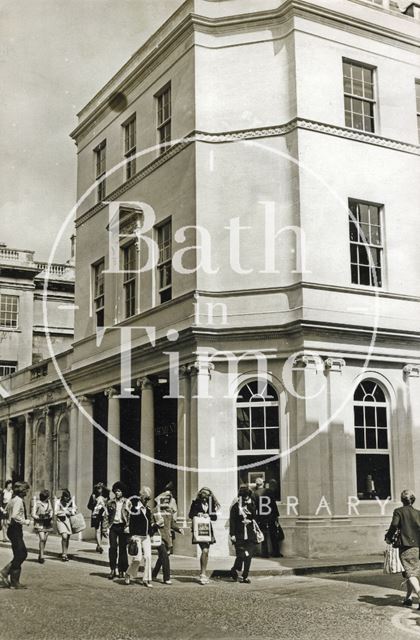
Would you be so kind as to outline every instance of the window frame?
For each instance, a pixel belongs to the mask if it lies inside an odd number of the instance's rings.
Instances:
[[[272,387],[276,395],[272,401],[265,398],[260,394],[253,394],[250,400],[239,400],[241,392],[244,388],[258,382],[258,378],[253,378],[242,383],[239,388],[237,393],[235,405],[236,427],[236,451],[238,456],[248,456],[275,455],[280,452],[280,398],[278,392],[270,380],[259,380],[264,385],[263,390],[267,389],[268,385]],[[263,409],[264,415],[264,426],[252,428],[252,408]],[[264,431],[264,448],[253,447],[253,431]],[[245,428],[239,427],[238,413],[240,409],[248,409],[248,420],[249,426]],[[267,426],[267,409],[275,406],[277,415],[277,425]],[[249,440],[250,448],[247,449],[239,447],[239,432],[249,432]],[[268,437],[268,432],[273,432],[276,431],[278,442],[278,447],[267,447]],[[252,397],[259,397],[263,398],[260,400],[252,400]]]
[[[345,126],[354,130],[369,133],[377,133],[377,97],[376,82],[377,68],[372,65],[343,57],[342,62],[343,93],[344,99],[344,112]],[[349,77],[345,75],[345,64],[362,69],[362,85],[363,95],[354,94],[354,82],[353,71]],[[365,83],[363,69],[372,72],[372,83]],[[353,110],[354,105],[353,101],[358,101],[362,103],[362,109],[361,114]],[[362,116],[363,126],[358,128],[354,123],[355,116]],[[365,95],[365,85],[370,84],[372,89],[372,98]],[[365,128],[365,118],[371,119],[372,129]],[[350,79],[350,83],[352,86],[352,92],[348,91],[346,87],[346,78]],[[370,105],[372,115],[366,115],[364,105]],[[350,100],[350,109],[346,109],[346,99]],[[349,124],[347,116],[349,112],[351,121]]]
[[[364,200],[355,198],[348,198],[349,251],[350,253],[350,280],[352,285],[373,288],[384,288],[385,263],[384,236],[384,205],[379,203]],[[368,206],[368,222],[363,222],[360,215],[355,210],[356,206]],[[371,223],[371,214],[370,207],[374,207],[377,209],[379,224]],[[369,277],[369,283],[361,282],[361,269],[368,269]],[[379,245],[371,241],[375,227],[379,230]],[[365,251],[367,255],[367,263],[360,261],[360,257]],[[353,260],[353,247],[356,247],[355,251],[357,258]],[[369,237],[367,238],[363,226],[367,227]],[[354,278],[354,268],[356,268],[357,274],[357,282]],[[378,265],[374,263],[375,251]],[[355,233],[357,239],[352,239],[352,233]],[[376,283],[373,275],[373,271],[376,271]]]
[[[172,300],[173,273],[172,268],[172,218],[170,217],[160,223],[155,227],[158,250],[157,275],[158,283],[159,303],[162,304],[171,300]],[[160,240],[160,234],[165,227],[169,227],[169,237],[165,242],[164,238],[162,244]],[[169,283],[161,287],[161,273],[163,278],[165,278],[165,273],[169,273]],[[167,255],[163,252],[167,251]]]
[[[159,153],[160,155],[166,152],[171,145],[172,129],[172,91],[171,82],[167,82],[155,95],[156,103],[157,135],[158,135]],[[168,112],[165,118],[165,104],[162,102],[167,94],[169,97],[167,102]]]
[[[0,330],[19,330],[20,310],[20,297],[17,295],[2,292],[0,295]],[[12,303],[11,308],[8,308],[7,300],[4,310],[3,307],[3,303],[5,298],[11,299]]]
[[[94,263],[92,266],[93,302],[96,320],[96,327],[103,327],[105,320],[105,279],[104,275],[105,269],[105,256]],[[102,285],[102,291],[98,289],[98,280]],[[98,273],[99,266],[102,266],[102,272]],[[102,325],[100,321],[102,318]]]
[[[125,170],[125,179],[128,180],[136,174],[136,156],[131,160],[128,159],[136,155],[137,141],[137,120],[136,113],[134,113],[122,124],[123,130],[124,159],[126,159]]]
[[[18,362],[16,361],[8,361],[4,360],[6,361],[0,361],[0,378],[10,375],[16,372],[18,367]],[[2,373],[2,369],[13,369],[13,370],[6,372]]]
[[[106,195],[106,177],[104,177],[106,174],[106,156],[107,142],[105,138],[94,148],[95,160],[95,180],[98,184],[96,189],[97,201],[99,203],[105,199]]]
[[[415,79],[415,90],[416,110],[417,126],[418,142],[420,145],[420,79]]]
[[[356,493],[360,502],[372,502],[371,498],[360,498],[357,489],[358,482],[357,473],[357,456],[364,455],[382,455],[388,457],[390,496],[392,501],[393,493],[392,455],[390,420],[390,405],[386,390],[380,382],[371,378],[365,378],[359,381],[353,392],[353,399],[352,403],[353,411],[353,421],[354,437],[355,465]],[[379,387],[384,396],[385,401],[366,402],[366,400],[355,400],[355,395],[359,387],[368,381]],[[356,425],[355,407],[367,407],[375,407],[375,427],[366,424],[365,411],[363,411],[364,418],[363,425]],[[387,448],[379,447],[367,447],[367,429],[375,429],[375,435],[376,443],[378,443],[378,429],[386,430],[387,438]],[[377,426],[377,414],[376,409],[377,407],[385,409],[386,428]],[[356,447],[356,429],[364,428],[365,448]]]
[[[124,319],[130,318],[136,315],[137,311],[137,296],[136,287],[137,283],[138,255],[137,243],[136,240],[124,243],[121,247],[123,271],[124,310]],[[134,261],[130,261],[129,256],[129,252],[133,250],[134,252]],[[134,269],[130,268],[134,266]]]

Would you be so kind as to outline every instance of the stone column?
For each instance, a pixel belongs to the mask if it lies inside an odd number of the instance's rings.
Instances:
[[[178,516],[182,521],[183,526],[186,526],[190,503],[191,495],[191,472],[186,469],[190,466],[190,406],[191,398],[190,381],[188,367],[182,366],[179,372],[179,394],[177,406],[178,411],[177,422],[177,459],[179,467],[177,471],[178,502]]]
[[[78,422],[78,407],[71,400],[67,404],[67,409],[69,413],[69,450],[68,455],[69,483],[68,489],[74,494],[76,489],[78,471],[77,466],[77,444]]]
[[[87,511],[87,504],[92,491],[93,481],[93,426],[91,420],[93,412],[93,404],[91,399],[85,396],[82,396],[77,398],[79,407],[77,425],[77,462],[76,466],[77,470],[77,474],[75,492],[76,502],[80,510],[86,517],[89,515]]]
[[[53,446],[54,417],[54,412],[52,407],[48,407],[44,409],[45,425],[45,468],[46,472],[45,477],[45,488],[49,490],[52,494],[53,490],[53,467],[54,463]]]
[[[329,485],[330,505],[334,517],[347,518],[349,489],[349,485],[351,481],[351,475],[349,478],[349,439],[350,435],[345,432],[344,410],[341,406],[346,397],[346,393],[343,370],[346,362],[340,358],[326,358],[325,363],[325,369],[327,373],[327,401],[329,445]],[[353,436],[353,423],[351,431]],[[354,460],[352,456],[352,464]]]
[[[28,482],[32,489],[33,481],[33,412],[28,412],[25,416],[25,451],[24,474],[24,478],[26,482]]]
[[[120,410],[119,397],[116,397],[118,391],[114,388],[110,387],[103,392],[108,399],[108,412],[107,429],[108,435],[113,437],[119,441],[120,439]],[[120,480],[120,444],[115,442],[109,437],[108,437],[107,448],[107,484],[110,488],[116,481]]]
[[[146,377],[140,380],[141,394],[141,420],[140,443],[140,453],[154,459],[155,453],[154,430],[154,405],[153,382]],[[140,466],[140,485],[150,487],[153,496],[155,491],[154,470],[154,462],[141,457]]]
[[[6,480],[13,479],[13,475],[15,471],[16,457],[16,432],[14,422],[11,418],[7,422],[7,429],[6,452]]]
[[[406,364],[403,369],[403,376],[406,388],[405,395],[407,410],[407,423],[403,426],[406,439],[404,448],[407,458],[407,467],[405,476],[408,488],[412,488],[416,496],[420,495],[420,395],[420,366],[415,364]]]

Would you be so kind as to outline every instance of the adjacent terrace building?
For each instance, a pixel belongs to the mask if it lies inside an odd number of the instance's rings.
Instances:
[[[78,155],[78,189],[75,336],[72,350],[48,362],[48,376],[35,383],[22,375],[4,382],[11,395],[0,404],[0,418],[9,438],[11,423],[45,406],[46,414],[34,421],[34,467],[55,469],[48,485],[57,489],[67,484],[84,510],[93,482],[123,479],[134,493],[145,483],[157,494],[170,479],[176,487],[180,521],[187,521],[190,501],[200,486],[211,486],[224,510],[217,523],[215,554],[229,552],[226,518],[239,484],[262,476],[275,482],[286,535],[284,553],[311,556],[374,552],[381,548],[384,529],[401,490],[409,485],[420,495],[420,351],[419,347],[420,273],[418,254],[420,184],[416,177],[419,166],[420,26],[416,2],[403,13],[394,2],[356,0],[187,0],[80,112],[74,136]],[[69,439],[68,447],[45,447],[54,432],[60,444],[61,423]],[[194,553],[186,537],[183,552]]]

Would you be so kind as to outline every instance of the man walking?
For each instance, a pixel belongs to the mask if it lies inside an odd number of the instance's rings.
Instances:
[[[6,509],[8,526],[7,531],[7,535],[11,542],[13,554],[13,560],[5,566],[0,573],[0,580],[7,586],[13,589],[24,589],[27,587],[20,583],[21,567],[27,556],[27,551],[23,537],[23,525],[29,525],[30,521],[27,517],[24,499],[29,489],[28,483],[24,482],[16,482],[13,486],[13,496],[7,505]]]

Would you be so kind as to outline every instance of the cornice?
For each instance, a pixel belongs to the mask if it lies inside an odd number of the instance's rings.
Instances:
[[[188,146],[196,142],[217,144],[271,137],[283,136],[298,130],[305,130],[333,136],[373,145],[414,155],[420,155],[420,146],[370,133],[355,130],[340,126],[297,117],[286,123],[267,127],[255,128],[216,133],[194,130],[185,137],[176,141],[167,151],[152,161],[130,179],[106,196],[107,201],[117,200],[128,190],[140,182]],[[79,216],[75,222],[75,227],[79,227],[107,205],[98,203]]]
[[[277,25],[292,17],[298,16],[332,24],[345,31],[367,34],[377,40],[390,41],[395,45],[417,51],[420,43],[420,39],[406,34],[403,29],[399,30],[379,25],[372,20],[358,18],[338,11],[314,5],[304,0],[286,0],[278,9],[214,18],[188,13],[159,43],[158,39],[162,32],[181,10],[182,6],[130,59],[104,86],[78,114],[83,120],[70,134],[73,139],[80,137],[109,107],[109,98],[118,93],[126,93],[149,75],[181,44],[183,40],[195,31],[213,33],[215,29],[240,31],[267,26],[273,22]],[[412,18],[391,12],[387,12],[391,17],[412,22]],[[118,83],[118,79],[127,69],[128,75]],[[365,7],[367,11],[380,9],[373,5]],[[128,73],[128,68],[138,60],[137,65]],[[154,39],[157,45],[151,48]],[[84,118],[84,111],[90,111]]]

